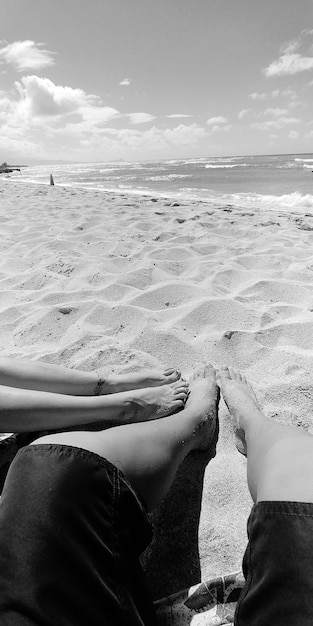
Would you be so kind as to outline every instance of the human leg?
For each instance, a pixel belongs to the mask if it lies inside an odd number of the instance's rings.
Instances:
[[[215,380],[215,372],[212,366],[208,366],[194,374],[190,381],[190,395],[182,412],[153,421],[119,426],[100,432],[69,432],[53,434],[41,438],[33,443],[53,443],[83,448],[104,457],[121,470],[133,487],[145,501],[149,511],[155,507],[165,495],[171,484],[178,468],[183,459],[191,450],[204,448],[210,445],[212,438],[216,433],[217,409],[219,395]]]
[[[313,607],[312,603],[313,585],[313,437],[302,430],[276,423],[265,417],[248,382],[240,372],[231,368],[222,368],[218,374],[217,379],[232,419],[240,451],[247,455],[247,471],[248,485],[255,504],[248,521],[248,534],[249,542],[244,556],[243,567],[246,583],[237,607],[235,622],[236,626],[267,626],[271,624],[278,626],[311,626],[313,622]]]
[[[31,626],[38,623],[48,626],[83,626],[87,624],[117,626],[127,621],[134,626],[153,626],[153,614],[138,557],[149,541],[149,524],[139,496],[144,499],[150,509],[162,498],[174,475],[179,463],[189,451],[216,444],[218,392],[213,368],[208,367],[194,375],[190,381],[191,393],[184,410],[179,414],[157,420],[159,428],[153,428],[153,421],[138,424],[138,428],[116,427],[100,433],[64,433],[42,438],[20,451],[11,466],[0,505],[0,618],[12,626]]]
[[[180,371],[176,369],[154,370],[135,373],[117,375],[101,376],[95,371],[86,371],[24,358],[0,357],[0,385],[22,389],[34,390],[67,395],[88,396],[127,391],[138,388],[143,388],[173,383],[180,378]]]
[[[223,368],[218,374],[218,380],[226,403],[233,421],[238,444],[240,451],[247,455],[247,475],[249,488],[254,502],[265,500],[280,500],[306,502],[313,502],[313,436],[302,429],[288,426],[272,421],[265,416],[261,409],[251,386],[240,372],[231,368]]]
[[[6,626],[83,626],[89,624],[96,626],[119,626],[126,623],[135,626],[150,626],[154,624],[153,607],[149,597],[139,559],[140,552],[145,549],[151,539],[151,526],[140,500],[116,467],[101,457],[80,448],[52,445],[28,445],[18,452],[9,470],[0,503],[0,623]]]
[[[154,419],[169,414],[182,408],[187,395],[188,384],[181,379],[174,383],[153,387],[94,397],[82,397],[25,389],[19,389],[0,385],[0,432],[22,432],[46,430],[57,430],[68,427],[78,426],[99,421],[106,422],[108,426],[118,423],[128,423],[135,421]]]

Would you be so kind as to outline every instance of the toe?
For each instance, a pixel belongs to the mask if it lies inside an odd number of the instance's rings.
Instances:
[[[195,381],[199,379],[202,375],[201,372],[204,370],[200,369],[196,369],[198,370],[193,371],[190,377],[190,381]]]
[[[209,363],[204,367],[204,376],[207,377],[215,377],[216,373],[216,371],[214,367]]]
[[[239,370],[231,367],[227,368],[229,369],[230,377],[232,380],[241,382],[241,374]]]
[[[172,368],[171,368],[164,371],[164,375],[166,379],[166,382],[174,382],[179,380],[181,376],[181,374],[180,370]]]
[[[231,378],[230,373],[228,366],[222,366],[219,371],[218,373],[220,378],[223,380],[224,379],[229,379]]]
[[[175,401],[173,401],[173,410],[178,409],[184,407],[184,400],[180,399],[175,399]]]
[[[235,370],[231,367],[228,367],[229,375],[230,379],[233,380],[237,378]]]
[[[189,387],[189,383],[186,381],[177,381],[173,386],[174,389],[188,389]]]
[[[176,392],[175,395],[175,401],[178,400],[180,400],[185,401],[187,396],[187,394],[182,392]]]

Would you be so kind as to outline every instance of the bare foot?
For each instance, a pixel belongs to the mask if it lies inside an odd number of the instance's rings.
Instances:
[[[143,421],[160,418],[174,413],[183,408],[187,399],[189,391],[189,384],[183,379],[169,385],[165,384],[161,386],[142,389],[136,389],[129,393],[130,407],[130,413],[127,408],[127,413],[130,414],[133,410],[132,421]]]
[[[230,414],[234,428],[236,446],[239,452],[246,456],[247,454],[247,447],[245,435],[245,430],[254,417],[259,419],[260,415],[264,418],[253,389],[245,377],[240,371],[225,366],[220,369],[217,374],[217,381]]]
[[[148,370],[144,372],[124,374],[120,375],[113,375],[103,379],[101,391],[101,395],[115,393],[137,389],[141,389],[151,387],[155,387],[170,384],[178,381],[181,377],[181,372],[177,369],[171,368],[164,371],[156,370]]]
[[[205,450],[217,444],[218,432],[218,406],[220,393],[216,381],[216,373],[214,368],[210,363],[203,368],[193,373],[189,380],[189,386],[190,392],[185,406],[184,413],[186,417],[190,414],[190,419],[194,422],[193,438],[191,444],[191,449]],[[215,456],[215,447],[212,455]]]

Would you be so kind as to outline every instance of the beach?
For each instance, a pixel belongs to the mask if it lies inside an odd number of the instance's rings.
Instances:
[[[0,337],[1,353],[6,356],[24,357],[86,370],[96,370],[102,374],[140,371],[153,368],[178,367],[185,377],[209,362],[216,368],[226,365],[239,368],[245,373],[268,417],[303,428],[313,433],[313,366],[313,214],[300,210],[272,209],[259,211],[213,202],[136,195],[49,185],[20,183],[3,177],[0,181],[1,259]],[[201,500],[194,503],[198,510],[192,520],[197,523],[199,570],[194,561],[189,570],[189,583],[240,570],[246,542],[246,523],[252,503],[246,483],[246,460],[236,449],[226,406],[221,398],[219,411],[220,431],[216,457],[200,468],[199,459],[188,461],[188,489],[191,495],[201,486]],[[167,582],[165,566],[158,590],[157,573],[150,575],[156,596],[177,590],[177,582]],[[178,516],[172,530],[181,546],[180,559],[188,570],[186,537],[179,527],[183,517]],[[158,552],[161,569],[165,543]],[[167,551],[180,550],[167,543]],[[179,487],[184,495],[184,481]]]

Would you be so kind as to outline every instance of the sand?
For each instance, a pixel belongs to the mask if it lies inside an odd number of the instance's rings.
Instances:
[[[313,403],[312,367],[313,345],[313,216],[274,210],[266,212],[197,201],[189,202],[53,186],[19,184],[12,178],[1,178],[0,183],[0,284],[0,342],[2,355],[30,358],[81,369],[118,373],[178,366],[185,376],[209,361],[217,368],[225,364],[240,368],[245,372],[268,416],[313,431],[312,409]],[[216,457],[208,463],[204,454],[193,455],[188,459],[171,495],[158,512],[157,542],[146,556],[145,563],[155,598],[209,577],[239,570],[246,542],[246,521],[252,504],[246,484],[246,461],[236,450],[226,408],[222,400],[220,406],[220,434]]]

